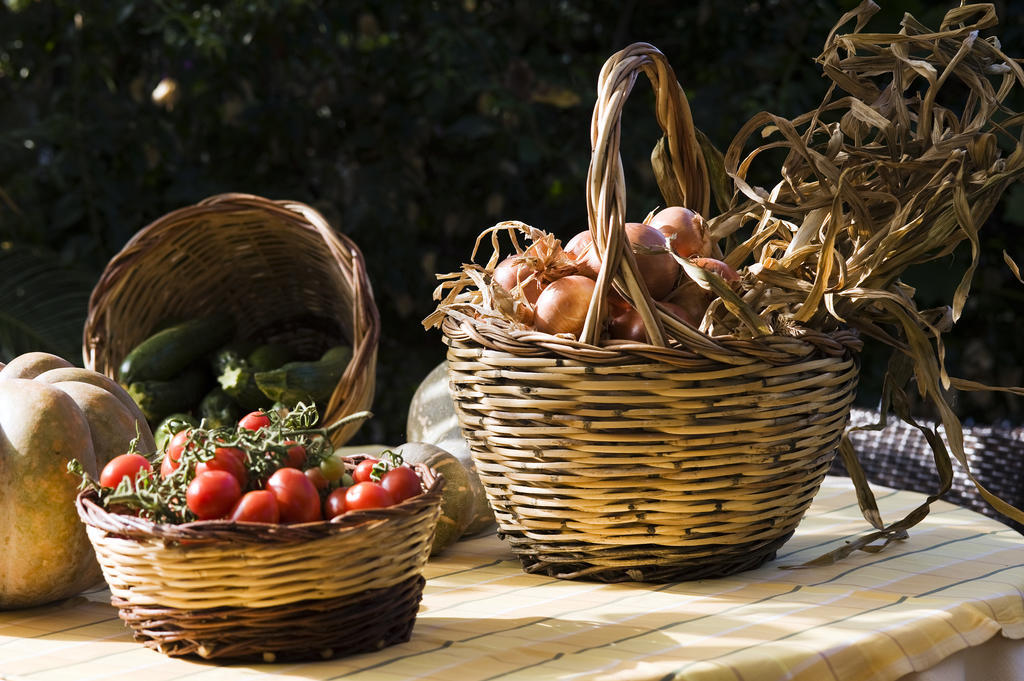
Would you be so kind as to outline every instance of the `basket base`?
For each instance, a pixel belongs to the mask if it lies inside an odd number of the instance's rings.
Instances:
[[[271,662],[285,660],[310,660],[327,659],[376,650],[409,640],[418,610],[425,581],[421,574],[392,586],[342,597],[319,600],[305,600],[280,606],[260,608],[224,607],[189,611],[158,606],[136,606],[112,596],[112,604],[119,608],[120,617],[133,629],[136,640],[169,656],[190,656],[206,659]]]
[[[778,550],[793,535],[791,531],[766,543],[724,547],[710,557],[703,551],[698,557],[686,549],[652,546],[638,546],[615,548],[587,547],[579,543],[540,545],[536,541],[509,534],[501,534],[518,557],[526,572],[564,579],[575,579],[605,582],[675,582],[722,577],[754,569],[774,558]]]

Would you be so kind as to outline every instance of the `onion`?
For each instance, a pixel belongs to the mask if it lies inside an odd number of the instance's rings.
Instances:
[[[707,233],[706,225],[702,217],[690,209],[680,206],[670,206],[660,211],[652,217],[648,224],[662,232],[666,238],[669,245],[678,256],[686,258],[695,255],[706,256],[710,254],[711,246]]]
[[[609,338],[642,342],[648,342],[648,335],[641,315],[635,308],[629,307],[627,310],[612,318],[608,326]],[[695,326],[700,318],[694,318],[691,312],[680,305],[669,301],[663,301],[659,304],[670,314]]]
[[[493,280],[512,294],[517,286],[527,301],[534,305],[544,286],[540,273],[531,268],[522,257],[513,255],[508,257],[498,264],[493,273]]]
[[[497,265],[492,273],[493,281],[511,294],[515,304],[515,317],[522,323],[532,325],[534,321],[534,306],[541,292],[550,282],[576,270],[574,264],[564,253],[559,241],[551,235],[546,235],[536,241],[522,253],[515,254],[506,258]]]
[[[676,315],[696,326],[703,318],[709,304],[711,296],[693,281],[687,281],[677,289],[666,299],[665,304],[679,307],[680,313]]]
[[[645,283],[652,298],[660,299],[670,292],[678,279],[680,267],[669,253],[644,253],[643,250],[664,250],[667,246],[664,236],[656,229],[642,223],[626,223],[624,227],[626,236],[633,247],[640,276]],[[565,252],[575,260],[577,273],[581,275],[596,278],[602,265],[588,229],[575,235],[565,246]]]
[[[647,333],[641,316],[635,308],[630,307],[628,310],[612,318],[608,326],[608,334],[610,338],[640,342],[647,342]]]
[[[610,290],[607,295],[606,299],[607,307],[607,318],[613,318],[633,309],[630,303],[614,290]]]
[[[696,326],[703,316],[703,311],[707,307],[701,309],[699,316],[694,316],[693,312],[687,309],[681,305],[670,301],[662,301],[661,304],[667,312],[681,320]]]
[[[640,252],[635,255],[640,276],[644,281],[652,298],[660,300],[671,292],[679,278],[680,266],[669,253],[644,254]],[[638,246],[656,250],[665,249],[667,244],[663,234],[656,229],[642,223],[626,223],[625,228],[626,235],[636,251]]]
[[[582,332],[587,312],[596,283],[593,279],[580,275],[569,275],[553,282],[545,288],[537,299],[535,317],[535,326],[540,331],[551,334],[570,333],[579,338]]]
[[[539,274],[523,262],[522,258],[518,256],[510,256],[497,265],[493,273],[493,281],[509,293],[513,300],[514,317],[520,322],[528,326],[534,324],[535,314],[534,305],[544,285]]]
[[[708,257],[699,257],[695,258],[691,258],[691,262],[706,270],[714,273],[729,282],[738,282],[740,279],[738,272],[726,263],[720,260]]]
[[[576,263],[576,272],[581,275],[596,279],[601,265],[601,261],[593,244],[591,233],[588,229],[574,235],[564,247],[564,252]]]

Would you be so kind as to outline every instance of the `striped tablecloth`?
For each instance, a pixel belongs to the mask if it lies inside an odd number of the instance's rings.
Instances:
[[[940,502],[907,540],[892,544],[880,553],[858,553],[832,566],[793,570],[779,569],[817,556],[867,528],[847,478],[828,478],[801,526],[775,562],[757,570],[722,579],[658,585],[587,583],[525,574],[504,544],[492,536],[463,542],[428,565],[423,604],[410,641],[375,653],[305,664],[223,665],[169,658],[134,643],[101,589],[45,608],[0,613],[0,678],[12,681],[138,681],[266,679],[323,680],[329,679],[470,681],[488,679],[772,681],[889,681],[941,666],[961,654],[993,651],[991,655],[1022,657],[1024,633],[1024,537],[982,515]],[[893,521],[923,500],[920,494],[877,489],[882,516]],[[981,656],[1009,678],[1024,678],[1024,669],[1011,670],[1012,660]],[[994,671],[978,680],[999,681]]]

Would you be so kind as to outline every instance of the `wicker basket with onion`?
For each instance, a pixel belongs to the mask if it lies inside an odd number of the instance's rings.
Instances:
[[[539,229],[509,220],[485,231],[476,244],[494,247],[487,261],[441,277],[438,309],[423,324],[441,327],[448,349],[449,377],[457,412],[502,532],[529,572],[607,580],[673,580],[722,575],[754,567],[771,558],[802,517],[838,449],[854,478],[866,517],[877,528],[822,559],[831,560],[878,540],[902,536],[951,483],[949,450],[967,468],[959,421],[943,397],[942,386],[975,387],[948,377],[943,366],[942,331],[960,314],[977,261],[977,232],[1007,186],[1024,173],[1020,115],[1006,109],[1007,95],[1024,82],[1020,66],[979,33],[996,23],[990,5],[950,10],[938,31],[930,31],[908,16],[900,34],[861,33],[875,6],[866,2],[840,19],[818,60],[831,84],[820,107],[792,120],[765,113],[743,125],[724,156],[714,152],[694,128],[685,97],[664,55],[648,44],[634,44],[611,57],[602,69],[591,129],[592,154],[587,186],[588,234],[599,266],[588,284],[580,252]],[[885,525],[844,433],[857,382],[859,349],[865,339],[894,349],[882,402],[911,423],[905,392],[911,380],[940,414],[947,441],[929,429],[940,480],[938,493],[904,519]],[[659,246],[628,239],[626,197],[619,150],[622,104],[642,72],[655,87],[657,120],[665,134],[651,158],[666,205],[686,208],[708,250],[694,255],[677,253],[678,238]],[[900,275],[907,267],[947,255],[964,238],[974,243],[973,260],[949,308],[920,311]],[[771,148],[787,152],[775,187],[765,189],[748,184],[749,169]],[[672,293],[655,295],[641,263],[665,255],[679,267]],[[643,326],[641,340],[611,330],[624,303]],[[695,319],[666,304],[695,295],[706,302]],[[572,289],[553,313],[545,309],[541,297],[551,288]],[[988,501],[1014,519],[1024,518],[1019,510],[981,489]],[[501,278],[510,256],[517,272],[510,285]],[[573,328],[550,323],[575,315],[582,319]],[[644,223],[652,223],[658,212],[646,206]],[[721,211],[711,216],[712,194]]]

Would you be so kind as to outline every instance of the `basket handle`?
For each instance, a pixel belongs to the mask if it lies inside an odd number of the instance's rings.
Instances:
[[[659,183],[663,196],[674,202],[678,200],[704,216],[708,213],[710,202],[710,182],[687,100],[665,56],[649,43],[634,43],[615,54],[606,61],[599,75],[598,94],[591,125],[592,154],[587,180],[588,227],[602,263],[580,341],[590,344],[597,344],[606,310],[605,299],[612,281],[631,300],[643,319],[652,345],[665,346],[665,333],[650,295],[639,276],[635,259],[624,233],[625,209],[625,190],[622,164],[619,150],[622,108],[639,74],[645,73],[655,91],[657,121],[666,137],[659,149],[663,153],[667,152],[669,162],[659,165]]]

